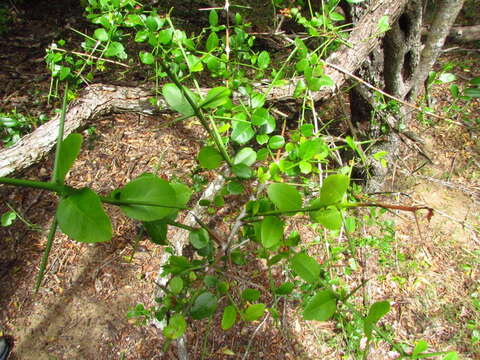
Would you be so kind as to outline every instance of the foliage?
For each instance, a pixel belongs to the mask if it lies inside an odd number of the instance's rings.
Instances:
[[[336,85],[325,73],[322,58],[344,42],[344,17],[335,11],[339,1],[328,1],[322,9],[307,16],[292,8],[289,13],[308,32],[310,42],[297,38],[292,45],[290,54],[279,68],[271,66],[272,56],[267,50],[254,51],[254,36],[248,33],[249,24],[237,13],[231,26],[222,25],[217,10],[210,10],[207,27],[199,34],[190,35],[174,26],[171,17],[143,7],[135,0],[88,0],[87,17],[97,26],[92,35],[86,35],[82,46],[85,53],[78,58],[61,48],[63,41],[50,48],[45,59],[52,74],[52,89],[58,89],[60,83],[65,83],[62,109],[52,181],[42,182],[0,177],[0,183],[38,188],[55,192],[59,197],[56,215],[51,227],[37,283],[37,290],[41,283],[57,226],[73,240],[88,243],[108,241],[112,236],[111,222],[103,207],[104,203],[119,206],[127,217],[139,222],[154,243],[165,246],[171,255],[163,268],[163,275],[169,279],[155,307],[147,309],[141,304],[128,313],[129,317],[154,318],[165,323],[164,336],[171,340],[181,337],[193,321],[222,315],[217,324],[226,331],[240,322],[256,322],[268,314],[278,320],[280,299],[298,301],[303,319],[320,321],[354,319],[357,329],[369,343],[383,338],[402,356],[413,358],[427,356],[423,342],[408,352],[381,329],[390,308],[390,301],[383,300],[358,309],[351,298],[359,288],[353,289],[347,284],[339,284],[329,273],[329,263],[323,263],[309,253],[307,244],[303,244],[298,233],[289,230],[288,224],[297,216],[308,215],[313,227],[335,235],[344,229],[353,232],[355,218],[347,215],[350,209],[366,206],[352,197],[351,164],[332,172],[330,163],[339,149],[356,148],[355,139],[345,139],[341,145],[328,143],[319,130],[318,119],[306,120],[305,113],[313,107],[311,92]],[[258,196],[244,204],[244,214],[237,219],[241,226],[239,232],[228,237],[220,235],[197,219],[198,226],[192,227],[176,222],[180,211],[188,210],[190,196],[201,189],[202,179],[197,175],[194,190],[181,183],[165,180],[147,172],[107,195],[101,196],[89,188],[75,189],[65,184],[66,177],[81,149],[82,136],[74,133],[63,139],[63,126],[67,102],[72,96],[69,84],[74,87],[111,63],[121,66],[126,59],[143,67],[155,80],[157,96],[163,96],[170,108],[179,114],[178,121],[195,116],[209,135],[197,157],[201,169],[217,171],[229,180],[214,200],[214,206],[224,207],[224,196],[243,194],[250,178],[265,186],[257,188]],[[287,135],[266,100],[273,87],[291,80],[296,74],[301,77],[296,83],[295,96],[302,105],[297,128]],[[228,277],[228,269],[244,265],[248,256],[264,261],[269,287],[261,290],[248,288],[241,291],[237,283]],[[195,253],[191,258],[175,253],[167,236],[167,229],[172,226],[189,230],[189,242]],[[198,88],[198,80],[207,78],[220,84],[204,94],[189,88]],[[268,92],[260,93],[254,81],[267,78],[270,82]],[[289,276],[280,282],[271,275],[279,268]],[[138,47],[131,51],[125,42],[132,38]],[[385,21],[379,27],[379,31],[386,31]],[[368,346],[362,351],[366,359],[369,350]],[[12,222],[7,215],[1,224]],[[238,245],[233,243],[237,236],[242,240]],[[285,6],[281,1],[275,1],[275,6]]]
[[[43,114],[38,117],[39,118],[19,113],[14,109],[9,112],[0,112],[0,137],[6,147],[12,146],[19,141],[22,136],[30,132],[35,128],[48,120]]]

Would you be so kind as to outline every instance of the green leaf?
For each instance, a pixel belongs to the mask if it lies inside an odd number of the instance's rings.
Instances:
[[[468,88],[464,90],[464,95],[470,97],[476,98],[480,98],[480,88]]]
[[[438,79],[441,83],[448,83],[456,80],[456,76],[454,74],[450,73],[441,73]]]
[[[192,72],[199,72],[203,71],[203,65],[201,60],[202,59],[191,54],[186,56],[188,57],[186,58],[189,69]]]
[[[269,136],[265,134],[259,134],[261,135],[256,135],[256,140],[258,144],[263,145],[267,143],[269,139]],[[265,150],[269,151],[267,149],[263,149]]]
[[[169,282],[168,287],[170,291],[174,294],[178,294],[182,291],[184,287],[184,283],[181,277],[177,276],[174,276]]]
[[[186,185],[182,183],[170,183],[170,186],[175,190],[177,201],[177,205],[180,207],[185,207],[190,199],[191,196],[193,192],[193,190],[191,189]]]
[[[122,188],[112,192],[112,197],[117,200],[133,202],[148,202],[161,206],[141,205],[119,205],[124,213],[130,218],[142,221],[153,221],[161,219],[172,214],[178,210],[178,202],[174,188],[166,181],[151,174],[145,174],[133,180]]]
[[[336,174],[328,176],[324,181],[320,193],[320,204],[315,206],[324,205],[329,205],[337,203],[341,201],[348,187],[349,183],[349,177],[345,175]]]
[[[329,14],[330,18],[334,21],[341,21],[345,20],[345,17],[339,13],[333,12]]]
[[[294,271],[305,281],[311,283],[317,283],[319,279],[321,270],[321,266],[315,259],[304,253],[298,253],[291,259],[290,263]]]
[[[142,63],[149,65],[154,63],[155,61],[155,59],[152,53],[148,52],[143,52],[143,51],[139,53],[139,56]]]
[[[223,160],[223,158],[219,151],[215,148],[211,146],[206,146],[201,149],[198,155],[198,160],[200,164],[203,168],[210,169],[214,169],[218,168],[221,164]]]
[[[284,283],[277,288],[275,289],[275,293],[279,295],[287,295],[291,294],[295,286],[294,284],[290,282],[285,282],[287,283]]]
[[[141,30],[143,31],[138,31],[135,36],[135,42],[143,42],[148,39],[149,32],[145,30]]]
[[[143,221],[143,225],[152,242],[159,245],[167,245],[167,234],[168,226],[164,220],[156,220],[158,221],[144,222]]]
[[[251,139],[252,139],[255,134],[255,133],[250,123],[242,121],[234,121],[232,124],[232,131],[231,136],[232,140],[236,142],[241,145],[245,144],[246,143]]]
[[[278,245],[283,237],[283,228],[284,224],[278,217],[274,216],[266,216],[262,221],[260,231],[261,235],[261,239],[262,245],[266,248],[270,248]]]
[[[194,230],[190,231],[189,238],[189,240],[193,247],[198,250],[204,248],[208,245],[210,241],[208,232],[205,229],[201,228],[202,229]]]
[[[105,56],[110,57],[117,57],[121,59],[126,59],[127,57],[124,47],[121,43],[116,41],[112,41],[108,46],[105,52]]]
[[[71,238],[80,242],[91,243],[109,241],[112,236],[112,229],[110,220],[103,210],[99,196],[90,189],[84,188],[67,197],[62,198],[58,205],[56,215],[60,229]]]
[[[312,140],[307,140],[300,144],[299,148],[298,155],[301,159],[306,161],[311,159],[315,156],[320,154],[322,158],[327,156],[328,152],[328,147],[321,138],[317,138]]]
[[[205,99],[200,106],[203,108],[210,109],[218,107],[228,102],[231,94],[231,90],[225,87],[219,86],[221,87],[216,87],[210,90],[207,95]]]
[[[82,141],[83,139],[81,134],[75,133],[70,133],[62,142],[61,151],[59,155],[57,173],[57,183],[63,183],[68,172],[71,168],[77,157],[80,152]]]
[[[253,173],[251,168],[248,166],[242,163],[238,164],[236,164],[231,168],[233,173],[238,177],[243,179],[247,179],[251,178]]]
[[[93,37],[98,40],[102,42],[108,41],[109,40],[109,36],[107,32],[104,28],[99,28],[94,31]]]
[[[263,51],[259,54],[257,62],[260,69],[265,69],[269,66],[270,62],[270,56],[268,52],[267,51]]]
[[[248,166],[250,166],[256,161],[257,155],[255,151],[251,148],[249,147],[245,147],[240,150],[235,156],[234,160],[233,161],[234,164],[244,164]]]
[[[209,52],[213,50],[217,47],[219,43],[219,39],[217,34],[215,32],[211,32],[207,40],[206,45],[206,50]]]
[[[164,328],[163,333],[166,338],[172,339],[176,339],[180,337],[185,333],[186,327],[187,326],[185,318],[180,314],[174,314],[170,319],[168,325]]]
[[[310,212],[310,216],[313,221],[321,224],[325,227],[330,230],[337,230],[341,228],[342,224],[342,217],[341,213],[337,208],[333,207],[327,207],[329,208],[322,209],[315,211]],[[320,199],[316,199],[310,203],[310,207],[317,207],[322,205]]]
[[[218,15],[216,10],[214,9],[212,9],[209,14],[209,22],[210,26],[215,27],[218,25]]]
[[[337,304],[335,295],[333,291],[329,290],[322,290],[317,293],[314,297],[307,302],[303,315],[305,320],[309,320],[326,321],[330,319],[333,315],[335,313]]]
[[[236,181],[230,181],[227,185],[227,190],[229,194],[236,195],[243,193],[244,189],[244,188],[242,184]]]
[[[425,340],[421,340],[416,343],[414,348],[412,352],[412,357],[416,357],[417,356],[421,353],[426,351],[428,348],[428,344]]]
[[[368,314],[364,320],[364,330],[367,337],[371,338],[373,327],[383,316],[389,312],[390,308],[390,303],[387,301],[380,301],[382,302],[377,302],[372,305],[369,310]]]
[[[455,352],[451,352],[447,354],[442,360],[458,360],[458,354]]]
[[[224,308],[223,316],[222,317],[221,326],[223,330],[227,330],[232,327],[235,323],[236,322],[237,312],[234,306],[233,305],[229,305]]]
[[[145,21],[145,24],[150,31],[158,31],[163,25],[165,21],[164,19],[157,15],[151,15],[153,16],[148,16]]]
[[[378,28],[379,32],[383,32],[382,33],[387,31],[390,30],[389,20],[389,16],[387,15],[381,17],[378,24]]]
[[[255,321],[262,317],[264,313],[266,308],[265,304],[261,303],[257,303],[259,304],[254,304],[247,307],[243,314],[243,319],[246,321]]]
[[[312,170],[312,166],[309,162],[305,161],[301,161],[298,165],[299,165],[300,170],[302,173],[303,174],[309,174]]]
[[[268,186],[267,193],[269,198],[275,205],[280,211],[290,211],[300,209],[302,206],[302,198],[298,190],[294,186],[282,183],[273,183]]]
[[[243,300],[251,302],[256,301],[260,298],[260,293],[259,291],[255,289],[247,288],[242,292],[241,297]]]
[[[279,149],[283,147],[285,143],[284,137],[280,135],[277,135],[273,136],[269,139],[268,144],[271,149]]]
[[[321,75],[320,77],[311,77],[307,79],[307,84],[308,88],[312,91],[318,91],[324,86],[334,86],[335,83],[333,81],[329,76],[325,75]]]
[[[172,29],[165,29],[161,31],[160,31],[158,35],[158,40],[162,45],[166,45],[170,43],[172,39],[173,35],[173,33]]]
[[[170,107],[185,116],[191,116],[195,114],[194,110],[180,89],[173,83],[169,83],[164,85],[162,89],[162,93],[166,101]],[[195,100],[194,95],[186,88],[185,91],[189,92],[191,98]]]
[[[204,292],[198,296],[195,300],[190,312],[192,317],[193,318],[199,320],[211,316],[216,310],[218,303],[217,297],[209,292]]]
[[[17,217],[16,213],[12,211],[8,211],[10,212],[7,212],[2,215],[0,220],[1,226],[5,227],[9,226],[14,222]]]

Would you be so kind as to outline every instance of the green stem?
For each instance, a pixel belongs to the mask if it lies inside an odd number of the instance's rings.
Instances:
[[[48,260],[49,254],[51,250],[58,223],[57,219],[55,215],[49,231],[47,239],[47,243],[41,261],[38,275],[36,280],[35,289],[35,293],[37,293],[44,277],[46,267]]]
[[[218,139],[218,133],[216,134],[211,129],[208,122],[200,108],[195,101],[182,85],[175,74],[171,71],[167,64],[160,58],[158,60],[162,68],[162,69],[175,84],[179,88],[183,95],[194,111],[195,114],[216,145],[222,156],[229,166],[232,167],[233,163],[228,154],[226,150],[225,146],[222,141]]]
[[[4,184],[17,186],[34,188],[46,190],[58,193],[62,193],[66,191],[66,187],[62,185],[50,182],[45,182],[37,181],[22,179],[17,179],[4,177],[0,177],[0,184]]]
[[[53,173],[52,178],[52,182],[59,185],[64,182],[59,179],[59,166],[60,156],[63,139],[64,131],[64,127],[66,112],[67,103],[68,89],[68,82],[66,82],[65,85],[63,100],[60,119],[59,124],[58,135],[57,139],[55,156]]]
[[[165,220],[165,222],[169,225],[173,226],[189,231],[194,231],[200,229],[198,228],[192,227],[172,220]]]

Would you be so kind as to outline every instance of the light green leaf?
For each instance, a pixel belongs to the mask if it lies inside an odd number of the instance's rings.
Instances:
[[[203,108],[210,109],[218,107],[228,102],[231,94],[231,90],[225,87],[219,86],[221,87],[216,87],[210,90],[207,95],[205,99],[200,106]]]
[[[348,187],[349,183],[349,177],[345,175],[336,174],[328,176],[324,181],[320,193],[320,204],[316,206],[323,205],[329,205],[337,203],[341,201]]]
[[[270,62],[270,56],[268,52],[264,50],[259,54],[257,62],[260,69],[265,69],[269,66]]]
[[[428,344],[425,340],[421,340],[416,343],[412,352],[412,357],[416,357],[417,356],[421,353],[426,351],[428,348]]]
[[[98,40],[102,42],[108,41],[109,37],[108,33],[107,32],[104,28],[99,28],[95,30],[93,37]]]
[[[274,150],[279,149],[283,147],[285,143],[285,140],[283,136],[279,135],[274,135],[269,139],[268,144],[269,147]]]
[[[168,286],[169,290],[173,293],[175,294],[179,294],[183,289],[184,287],[184,283],[181,277],[177,276],[175,276],[169,281]]]
[[[237,164],[233,165],[231,169],[234,174],[238,177],[244,179],[248,179],[252,177],[253,173],[252,169],[248,166],[246,164],[240,163],[241,164]]]
[[[276,183],[268,185],[267,193],[269,198],[275,205],[280,211],[290,211],[300,209],[302,206],[302,198],[299,192],[294,186],[282,183]]]
[[[109,241],[112,236],[112,229],[110,220],[103,209],[99,196],[90,189],[84,188],[67,197],[62,198],[58,205],[56,215],[60,229],[71,238],[80,242],[91,243]]]
[[[257,155],[255,151],[251,148],[249,147],[245,147],[240,150],[235,156],[234,161],[233,159],[234,164],[244,164],[248,166],[251,166],[256,161]]]
[[[57,173],[57,183],[63,183],[67,174],[71,168],[77,157],[80,152],[82,141],[83,139],[81,134],[75,133],[71,133],[62,141],[61,151],[59,155]]]
[[[255,133],[252,128],[250,123],[245,122],[241,121],[234,121],[232,124],[232,131],[231,136],[232,140],[236,142],[241,145],[245,144],[246,143],[251,139],[252,139],[255,134]]]
[[[139,53],[139,56],[142,63],[149,65],[154,63],[155,61],[155,59],[152,53],[148,52],[143,52],[143,51]]]
[[[215,32],[211,32],[209,36],[206,43],[206,50],[209,52],[213,50],[217,47],[219,43],[219,39],[217,34]]]
[[[162,90],[162,94],[170,107],[185,116],[191,116],[195,114],[194,110],[180,89],[176,85],[172,83],[168,83],[163,86]],[[190,97],[195,101],[194,95],[186,88],[185,91],[189,92],[191,96]]]
[[[316,283],[318,282],[321,270],[321,266],[315,259],[304,253],[298,253],[291,259],[290,263],[294,271],[305,281],[311,283]]]
[[[390,30],[389,20],[389,16],[387,15],[381,17],[378,24],[378,28],[379,32],[386,32],[389,30]]]
[[[261,235],[261,239],[262,245],[266,248],[270,248],[278,245],[283,237],[283,228],[284,224],[278,217],[274,216],[266,216],[262,221],[260,231]]]
[[[313,221],[321,224],[325,227],[330,230],[337,230],[341,228],[342,224],[342,219],[341,212],[337,208],[333,207],[327,207],[329,208],[322,209],[315,211],[310,212],[310,216]],[[322,205],[319,198],[310,203],[310,207],[317,207]]]
[[[12,211],[8,211],[10,212],[7,212],[2,215],[0,220],[1,226],[5,227],[9,226],[14,222],[17,217],[16,213]]]
[[[317,293],[314,297],[307,302],[303,315],[305,320],[309,320],[326,321],[330,319],[336,311],[337,303],[335,295],[333,291],[329,290],[322,290]]]
[[[221,326],[223,330],[227,330],[232,327],[235,323],[236,322],[237,312],[234,306],[233,305],[229,305],[224,308],[223,316],[222,317]]]
[[[254,304],[247,307],[243,314],[243,319],[246,321],[255,321],[262,317],[265,311],[266,307],[266,305],[262,303],[257,303],[259,304]]]
[[[185,318],[180,314],[174,314],[170,319],[167,326],[164,328],[163,332],[164,336],[170,339],[176,339],[180,337],[185,333],[186,327],[187,326]]]
[[[260,293],[259,291],[255,289],[247,288],[242,292],[241,297],[243,300],[251,302],[256,301],[260,298]]]
[[[198,160],[200,164],[203,168],[210,169],[214,169],[218,168],[221,164],[223,160],[223,158],[219,151],[215,148],[211,146],[204,146],[200,151],[198,155]]]
[[[202,229],[194,230],[190,231],[189,238],[190,243],[191,243],[196,250],[204,248],[208,245],[210,241],[208,232],[205,229],[201,228]]]
[[[373,304],[370,308],[367,316],[364,320],[364,330],[367,337],[371,338],[373,327],[381,318],[389,312],[390,308],[390,303],[387,301],[381,301]]]
[[[218,25],[218,14],[216,10],[214,9],[212,9],[209,14],[209,22],[210,26],[215,27]]]

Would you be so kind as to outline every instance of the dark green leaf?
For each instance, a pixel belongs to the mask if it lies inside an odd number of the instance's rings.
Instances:
[[[293,270],[305,281],[311,283],[317,283],[319,279],[321,270],[321,266],[315,259],[304,253],[297,253],[291,260],[291,265]]]
[[[110,57],[117,57],[121,59],[126,59],[127,57],[124,47],[120,42],[112,41],[108,46],[107,50],[105,52],[105,56]]]
[[[152,31],[156,31],[160,29],[163,25],[165,21],[164,19],[157,15],[151,15],[153,16],[148,16],[145,21],[145,23],[148,29]]]
[[[195,300],[193,305],[191,309],[191,314],[192,318],[199,320],[210,316],[214,313],[218,305],[218,301],[216,296],[209,292],[204,292],[198,296]]]
[[[67,197],[61,199],[58,206],[56,215],[60,229],[71,238],[80,242],[91,243],[109,241],[112,236],[112,229],[110,220],[103,210],[99,196],[94,192],[88,188],[84,188]]]
[[[255,133],[252,128],[250,123],[243,121],[234,121],[232,124],[232,131],[231,136],[232,140],[236,142],[241,145],[242,145],[248,142],[255,134]]]
[[[476,98],[480,98],[480,87],[476,87],[478,88],[468,88],[464,90],[464,95],[470,97]]]
[[[244,188],[242,184],[236,181],[230,181],[227,185],[227,190],[229,194],[236,195],[243,193],[244,189]]]
[[[219,106],[223,105],[229,101],[229,98],[231,94],[231,90],[225,87],[215,87],[209,91],[204,101],[202,102],[201,107],[209,109],[218,107]]]
[[[309,320],[326,321],[332,317],[336,310],[336,306],[337,306],[335,294],[330,290],[322,290],[317,293],[312,299],[307,302],[303,315],[305,320]]]
[[[283,228],[284,224],[278,217],[274,216],[266,216],[261,223],[261,239],[262,245],[266,248],[270,248],[279,245],[280,242],[283,236]]]
[[[72,133],[63,140],[59,157],[57,173],[57,183],[63,183],[66,176],[75,161],[77,157],[80,152],[82,141],[82,136],[77,133]]]
[[[215,148],[211,146],[206,146],[201,149],[198,155],[198,160],[200,164],[203,168],[210,169],[214,169],[218,168],[221,164],[223,160],[223,158],[219,151]]]
[[[111,196],[117,200],[133,202],[147,202],[161,206],[141,205],[121,205],[120,207],[128,217],[142,221],[153,221],[161,219],[174,213],[177,211],[178,202],[174,188],[168,182],[150,174],[141,176],[133,180],[122,188],[114,191]]]
[[[221,326],[223,330],[227,330],[232,327],[235,323],[236,322],[237,312],[234,306],[233,305],[229,305],[224,308],[223,316],[222,317]]]
[[[294,186],[282,183],[275,183],[269,185],[267,190],[268,196],[270,199],[280,211],[290,211],[300,209],[302,206],[302,200],[301,196],[299,192]]]
[[[184,283],[181,277],[177,276],[174,276],[169,282],[168,287],[170,291],[174,294],[178,294],[183,290],[184,284]]]
[[[170,107],[185,116],[191,116],[195,114],[194,110],[182,92],[174,83],[169,83],[164,85],[162,89],[162,93],[166,101]],[[191,98],[195,100],[194,95],[186,88],[185,91],[189,92]]]
[[[242,292],[241,297],[243,300],[251,302],[256,301],[260,298],[260,293],[259,291],[255,289],[247,288]]]
[[[163,221],[165,220],[156,220],[158,221],[147,222],[143,222],[143,224],[152,242],[159,245],[166,245],[167,243],[167,235],[168,225]]]
[[[218,284],[218,278],[214,276],[208,275],[206,275],[203,281],[204,281],[205,285],[208,287],[212,288],[216,288]]]
[[[170,339],[176,339],[180,337],[185,333],[186,327],[187,325],[184,317],[180,314],[174,314],[170,319],[168,325],[164,328],[163,332],[164,336]]]
[[[189,240],[193,247],[197,249],[201,249],[207,246],[210,242],[208,233],[205,229],[201,228],[201,229],[190,231],[189,238]]]
[[[236,164],[231,168],[233,173],[238,177],[243,179],[247,179],[252,177],[252,169],[248,166],[244,164]]]
[[[285,282],[287,283],[284,283],[277,288],[275,289],[275,293],[279,295],[287,295],[291,294],[295,286],[294,284],[290,282]]]
[[[254,304],[247,307],[243,314],[243,319],[246,321],[255,321],[262,317],[264,313],[266,308],[265,304],[261,303],[257,303],[259,304]]]

